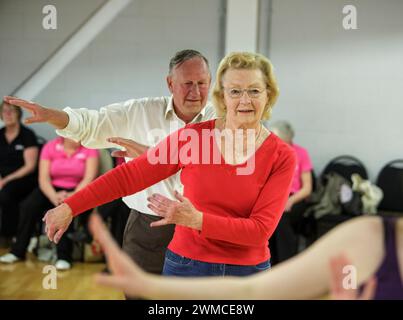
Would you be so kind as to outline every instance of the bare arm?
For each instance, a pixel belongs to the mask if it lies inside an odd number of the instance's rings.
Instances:
[[[302,186],[300,190],[292,195],[293,196],[290,196],[287,204],[286,211],[289,211],[293,205],[307,198],[312,192],[312,176],[310,171],[306,172],[303,172],[301,175]]]
[[[338,255],[340,256],[336,256],[331,259],[330,264],[331,275],[330,284],[331,298],[335,300],[371,300],[375,297],[376,284],[377,282],[375,276],[373,276],[364,284],[361,294],[358,286],[355,289],[345,285],[345,277],[346,279],[345,267],[352,265],[351,261],[343,254]]]
[[[99,158],[97,157],[91,157],[93,158],[88,158],[86,161],[86,165],[84,177],[83,178],[77,186],[74,191],[75,192],[79,191],[87,185],[97,177],[98,171]]]
[[[202,278],[177,278],[163,277],[146,273],[133,263],[129,257],[120,250],[98,216],[91,216],[90,230],[103,247],[112,275],[97,275],[97,283],[123,290],[129,295],[152,299],[313,299],[321,297],[329,291],[331,275],[329,265],[330,259],[342,252],[348,256],[353,266],[357,268],[357,281],[359,285],[370,278],[378,266],[383,256],[382,225],[379,219],[371,217],[360,218],[349,221],[331,231],[303,253],[267,271],[248,277],[236,277],[220,278],[216,277]]]
[[[33,115],[29,118],[25,119],[26,124],[46,122],[48,123],[57,129],[64,129],[68,125],[69,121],[69,117],[67,113],[61,110],[50,108],[45,107],[35,103],[21,99],[13,97],[8,96],[3,98],[7,103],[18,106],[30,112]]]
[[[37,163],[38,151],[38,147],[29,147],[24,150],[23,155],[24,161],[24,165],[15,171],[10,174],[6,176],[2,179],[3,185],[10,182],[10,181],[18,179],[23,177],[31,173],[35,170]]]
[[[59,205],[58,195],[51,182],[50,173],[50,161],[45,159],[41,159],[39,162],[39,186],[44,195],[52,202],[52,204],[56,206]]]

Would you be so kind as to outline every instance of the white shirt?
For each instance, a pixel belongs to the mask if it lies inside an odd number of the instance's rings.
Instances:
[[[106,141],[109,137],[119,137],[131,139],[141,144],[149,146],[155,145],[171,133],[185,126],[185,122],[178,117],[174,110],[172,97],[158,97],[154,98],[133,99],[120,103],[116,103],[103,107],[99,110],[91,110],[84,108],[77,109],[65,108],[64,111],[69,115],[69,124],[62,130],[55,130],[58,135],[78,141],[86,147],[99,149],[106,148],[116,148],[117,146]],[[183,192],[183,187],[177,174],[166,179],[140,192],[123,198],[128,207],[147,214],[157,215],[147,207],[147,198],[156,192],[174,200],[174,191]],[[208,103],[192,121],[192,123],[210,120],[216,117],[214,108]],[[127,157],[126,161],[131,160]]]

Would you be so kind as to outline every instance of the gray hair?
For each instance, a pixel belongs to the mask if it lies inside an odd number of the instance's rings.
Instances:
[[[209,64],[207,58],[198,51],[191,49],[187,49],[177,52],[171,59],[169,65],[169,74],[171,74],[173,69],[179,66],[186,61],[195,58],[199,58],[203,59],[209,70]]]
[[[292,142],[293,139],[295,134],[294,130],[290,123],[286,121],[275,121],[270,127],[272,131],[275,131],[275,135],[276,134],[283,140],[287,142]]]

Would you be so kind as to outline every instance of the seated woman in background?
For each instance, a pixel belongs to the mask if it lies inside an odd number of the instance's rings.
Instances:
[[[0,236],[5,236],[6,242],[10,242],[11,238],[15,236],[18,223],[18,205],[37,185],[36,173],[38,152],[37,139],[35,133],[21,124],[22,111],[19,107],[3,102],[0,106],[0,118],[4,123],[4,127],[0,129],[0,224],[1,228],[0,232]]]
[[[285,121],[277,121],[270,126],[271,130],[294,150],[297,158],[297,164],[292,183],[289,197],[286,206],[285,211],[281,219],[275,232],[270,240],[270,247],[272,254],[272,265],[279,263],[288,259],[298,253],[298,238],[302,224],[303,218],[303,214],[307,208],[305,199],[311,195],[312,189],[312,163],[307,150],[293,142],[294,135],[294,131],[291,125]]]
[[[46,211],[55,206],[59,205],[68,197],[84,187],[94,179],[98,173],[98,151],[85,148],[78,143],[72,140],[64,138],[58,138],[46,143],[42,150],[39,165],[39,188],[37,188],[21,203],[20,210],[20,217],[18,227],[16,243],[12,244],[11,252],[0,257],[0,262],[5,263],[13,263],[25,258],[27,248],[31,237],[35,229],[35,225],[43,216]],[[57,245],[57,256],[56,269],[61,270],[70,269],[72,260],[72,242],[68,237],[64,237]],[[73,225],[72,224],[66,232],[72,232]]]
[[[324,298],[330,294],[333,299],[361,299],[392,300],[403,299],[403,284],[401,275],[403,271],[403,218],[369,217],[354,218],[337,226],[307,249],[307,250],[269,270],[247,277],[173,278],[150,274],[143,271],[115,243],[99,216],[93,214],[90,219],[90,230],[101,245],[106,256],[111,275],[97,274],[96,283],[121,290],[131,297],[141,297],[147,299],[222,299],[252,300],[263,299],[313,299]]]

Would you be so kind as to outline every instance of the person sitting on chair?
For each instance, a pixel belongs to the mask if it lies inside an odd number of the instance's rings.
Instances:
[[[297,159],[297,166],[294,174],[289,197],[286,206],[285,211],[269,243],[272,254],[272,263],[276,264],[288,259],[298,253],[298,239],[301,229],[303,218],[303,214],[307,208],[305,200],[312,193],[312,165],[310,157],[306,149],[298,145],[293,142],[294,135],[294,131],[290,123],[283,121],[277,121],[270,126],[273,132],[291,147],[295,152]]]
[[[0,235],[5,237],[5,241],[7,246],[16,233],[18,222],[18,203],[22,201],[37,185],[36,173],[37,165],[38,151],[37,138],[34,132],[21,124],[22,112],[20,107],[4,102],[0,106],[0,118],[4,123],[4,127],[0,129],[0,227],[1,225]]]
[[[13,244],[10,252],[0,257],[0,262],[5,263],[13,263],[25,259],[26,250],[30,239],[35,229],[35,225],[43,216],[45,212],[53,207],[61,204],[68,197],[84,187],[94,179],[98,173],[98,151],[85,148],[78,143],[70,139],[60,137],[46,143],[41,152],[39,167],[39,188],[37,188],[21,203],[20,210],[20,220],[18,226],[16,243]],[[55,265],[58,270],[66,270],[71,268],[72,256],[72,240],[65,236],[57,245],[57,253],[58,259]],[[73,224],[71,224],[67,232],[73,232]]]

